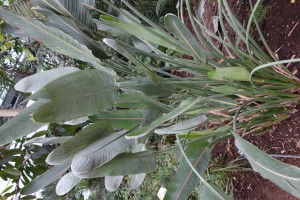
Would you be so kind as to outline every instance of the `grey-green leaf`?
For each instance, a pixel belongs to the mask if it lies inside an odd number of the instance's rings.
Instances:
[[[74,67],[61,67],[63,68],[58,68],[42,72],[26,77],[21,80],[15,85],[15,89],[22,92],[29,93],[38,91],[40,89],[50,82],[60,77],[73,72],[78,71],[80,70]]]
[[[199,44],[195,38],[192,34],[180,19],[176,16],[172,14],[169,14],[165,16],[165,25],[168,31],[173,34],[179,39],[181,43],[196,59],[202,61],[204,64],[206,61],[206,56],[205,52],[201,49]]]
[[[124,175],[137,174],[146,173],[151,171],[155,168],[156,164],[156,154],[155,154],[151,152],[141,152],[137,153],[123,153],[118,155],[110,161],[107,163],[89,172],[83,174],[79,174],[80,177],[87,178],[93,178],[107,176],[117,176]]]
[[[173,134],[185,132],[191,130],[195,128],[206,121],[207,119],[208,118],[204,115],[200,115],[200,116],[195,117],[178,123],[173,125],[166,128],[158,129],[155,130],[155,133],[160,135],[167,134]]]
[[[112,132],[113,130],[110,125],[106,122],[99,122],[101,123],[97,123],[90,125],[79,132],[76,135],[69,139],[50,153],[45,161],[49,164],[53,165],[62,164],[67,162],[71,162],[75,154],[81,149],[87,145],[93,142],[103,135],[105,135]]]
[[[68,140],[69,139],[73,137],[71,136],[64,136],[60,137],[42,137],[34,138],[29,140],[24,143],[26,145],[37,143],[45,145],[54,144],[61,144]]]
[[[76,176],[75,176],[73,172],[69,172],[62,177],[61,178],[58,182],[56,186],[56,194],[59,195],[63,195],[67,193],[75,186],[80,182],[81,178]]]
[[[171,181],[167,188],[167,192],[163,200],[186,200],[191,193],[200,182],[200,180],[187,163],[184,158],[181,162],[176,174]],[[188,157],[190,161],[197,170],[199,174],[203,174],[207,168],[209,163],[211,151],[207,148],[205,143],[201,142],[197,142],[191,144],[186,147],[185,152]]]
[[[113,133],[104,135],[97,140],[92,143],[86,145],[85,147],[78,151],[74,157],[71,166],[72,171],[78,176],[81,174],[87,173],[101,166],[109,161],[119,154],[121,153],[130,151],[136,141],[132,140],[126,139],[124,135],[125,131],[121,131]]]
[[[139,109],[125,109],[123,110],[119,110],[105,111],[95,115],[91,116],[90,119],[95,122],[100,121],[107,121],[111,123],[113,127],[118,128],[124,129],[128,130],[133,128],[140,124],[143,116],[143,110]]]
[[[49,9],[60,14],[68,17],[75,20],[85,26],[88,27],[93,30],[96,30],[96,26],[94,22],[92,17],[86,8],[82,5],[82,1],[80,0],[32,0],[33,4],[41,7]]]
[[[126,135],[127,138],[138,138],[142,137],[146,135],[165,122],[183,113],[189,109],[198,102],[199,102],[200,99],[186,99],[188,100],[183,100],[179,106],[168,113],[160,117],[154,121],[149,125],[139,129],[135,131],[133,131]]]
[[[56,79],[48,84],[36,93],[35,93],[29,98],[34,99],[49,99],[50,101],[37,109],[33,116],[35,121],[44,122],[62,122],[98,113],[103,110],[111,107],[116,99],[118,94],[118,87],[113,77],[98,70],[90,70],[78,71],[68,74]]]
[[[81,44],[70,36],[59,29],[44,25],[42,22],[21,16],[15,14],[1,7],[0,8],[0,17],[8,23],[13,26],[21,30],[22,32],[38,41],[42,42],[46,46],[51,49],[61,54],[66,55],[72,58],[93,64],[95,68],[106,72],[110,74],[114,74],[111,70],[104,67],[100,64],[100,60],[93,55],[91,51],[85,46]]]
[[[24,195],[32,194],[33,193],[39,191],[39,190],[44,188],[53,182],[58,179],[69,169],[70,165],[70,163],[65,163],[67,164],[59,165],[55,166],[48,170],[46,172],[39,176],[28,184],[21,190],[21,194]]]
[[[143,182],[145,178],[146,174],[147,173],[142,173],[140,174],[130,175],[129,178],[129,182],[130,188],[134,190],[138,188]]]
[[[224,190],[223,192],[223,188],[213,184],[211,184],[207,183],[212,187],[208,188],[206,184],[200,184],[199,189],[199,199],[202,200],[207,200],[205,199],[214,200],[233,200],[232,196],[226,196]],[[213,188],[214,190],[210,189]]]
[[[112,192],[116,192],[114,191],[118,190],[119,187],[122,181],[124,176],[105,176],[105,187],[107,191]]]
[[[40,128],[46,125],[46,123],[37,123],[32,120],[32,114],[41,106],[48,102],[47,100],[39,100],[32,105],[28,107],[23,111],[0,127],[0,146],[2,146],[11,142],[19,138],[27,135],[36,131]]]
[[[260,150],[256,147],[245,140],[237,134],[233,133],[236,140],[236,145],[239,150],[245,155],[247,159],[250,163],[254,171],[258,172],[263,177],[269,180],[289,193],[299,198],[300,198],[300,168],[295,166],[283,163],[277,160],[266,153]]]

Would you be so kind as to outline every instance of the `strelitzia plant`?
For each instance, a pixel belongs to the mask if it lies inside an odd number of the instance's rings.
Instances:
[[[137,188],[142,182],[146,173],[154,169],[157,154],[179,149],[182,155],[181,163],[176,174],[168,187],[164,199],[186,199],[195,188],[199,187],[200,199],[228,199],[224,192],[203,177],[210,161],[211,152],[217,143],[229,137],[235,137],[237,147],[246,157],[255,171],[295,196],[300,197],[299,178],[300,170],[296,167],[279,162],[243,139],[240,135],[252,133],[263,133],[268,127],[288,117],[299,102],[299,80],[283,64],[300,61],[300,59],[278,61],[268,46],[259,28],[254,15],[260,1],[254,5],[247,27],[243,27],[232,13],[226,0],[218,0],[219,22],[223,33],[222,37],[206,28],[201,15],[194,16],[188,0],[178,3],[186,6],[196,37],[191,32],[183,22],[183,6],[179,7],[179,17],[172,14],[165,15],[164,27],[160,27],[144,16],[126,1],[122,1],[135,15],[127,11],[116,7],[108,1],[103,0],[120,14],[118,18],[103,12],[99,20],[93,20],[79,0],[73,1],[56,0],[52,1],[32,1],[33,9],[15,9],[15,12],[0,7],[0,16],[3,20],[57,52],[88,63],[95,69],[82,70],[72,67],[67,67],[51,70],[25,78],[16,85],[16,89],[23,92],[35,92],[29,98],[36,102],[0,128],[0,145],[4,145],[26,135],[51,122],[61,123],[79,118],[83,121],[90,120],[90,125],[66,140],[59,137],[51,141],[62,144],[48,155],[46,161],[52,168],[23,188],[22,194],[31,194],[60,178],[57,187],[57,194],[64,195],[83,178],[105,177],[106,186],[110,191],[117,190],[125,174],[129,176],[131,188]],[[178,146],[153,152],[146,150],[147,138],[153,133],[164,136],[170,134],[175,135]],[[264,52],[251,36],[250,30],[253,21],[269,54]],[[226,32],[225,24],[231,26],[238,36],[238,41],[233,41]],[[183,78],[170,73],[175,68],[186,72],[191,75]],[[130,41],[119,40],[117,32],[127,33],[132,37]],[[120,54],[126,59],[107,53],[104,44]],[[102,38],[103,34],[98,31],[98,27],[104,28],[110,34],[110,38]],[[32,10],[42,16],[35,20],[29,14]],[[141,55],[157,62],[145,62],[140,60]],[[196,131],[200,124],[205,124],[206,130]],[[239,41],[245,45],[246,51],[239,49]],[[216,44],[218,42],[223,45],[225,52],[221,51]],[[41,138],[36,142],[45,143],[45,138]],[[153,67],[152,63],[159,63],[163,65]]]

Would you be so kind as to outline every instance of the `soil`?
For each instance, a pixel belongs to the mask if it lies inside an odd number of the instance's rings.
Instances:
[[[280,60],[300,57],[300,1],[298,0],[293,4],[289,1],[277,0],[264,0],[263,5],[270,8],[260,25],[268,43],[274,53],[275,52]],[[268,133],[259,136],[248,134],[244,138],[262,150],[270,154],[283,155],[300,155],[300,104],[295,110],[291,117],[274,126]],[[236,171],[232,173],[232,181],[234,189],[234,199],[239,200],[296,200],[297,198],[289,194],[269,181],[261,177],[258,173],[252,172],[238,172]],[[228,0],[233,12],[242,24],[246,24],[249,17],[249,12],[250,8],[247,0]],[[239,157],[232,138],[228,140],[219,144],[214,151],[214,155],[222,154],[227,162]],[[212,28],[211,17],[217,15],[217,2],[212,0],[207,0],[205,7],[205,11],[203,16],[207,23]],[[300,159],[284,158],[276,158],[281,161],[295,166],[300,167]],[[290,70],[298,75],[299,63],[290,65]],[[195,11],[198,7],[200,0],[194,0],[193,4]],[[234,40],[235,36],[230,29],[228,33]],[[228,150],[224,154],[224,148]]]

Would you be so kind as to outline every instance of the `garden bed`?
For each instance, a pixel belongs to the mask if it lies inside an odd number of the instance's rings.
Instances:
[[[273,52],[276,52],[277,57],[281,60],[300,57],[300,24],[298,24],[300,20],[300,11],[299,13],[300,0],[293,4],[289,1],[275,0],[265,0],[260,11],[260,24],[267,41]],[[267,153],[277,155],[289,155],[300,156],[300,123],[300,105],[294,111],[291,117],[272,127],[272,129],[263,135],[259,135],[249,134],[244,136],[245,139]],[[252,200],[256,199],[263,200],[293,200],[297,198],[287,193],[269,181],[261,177],[258,173],[242,171],[234,171],[231,176],[234,196],[236,200]],[[224,162],[228,162],[240,157],[235,147],[233,139],[228,139],[228,141],[220,143],[215,150],[213,156],[221,156],[224,160]],[[248,1],[244,0],[235,1],[231,0],[229,2],[233,11],[238,19],[246,26],[249,17],[250,7]],[[205,7],[205,11],[203,17],[212,28],[211,17],[217,15],[217,1],[207,0]],[[276,158],[283,162],[300,167],[300,159],[290,158]],[[298,74],[299,63],[288,66],[292,72]],[[194,0],[194,8],[197,9],[200,2],[199,0]],[[234,38],[235,34],[229,30],[229,35]],[[228,150],[225,153],[224,148]]]

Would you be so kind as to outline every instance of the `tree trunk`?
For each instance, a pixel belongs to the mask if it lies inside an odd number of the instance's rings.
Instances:
[[[20,113],[23,109],[18,108],[16,109],[0,109],[0,117],[13,117]]]

